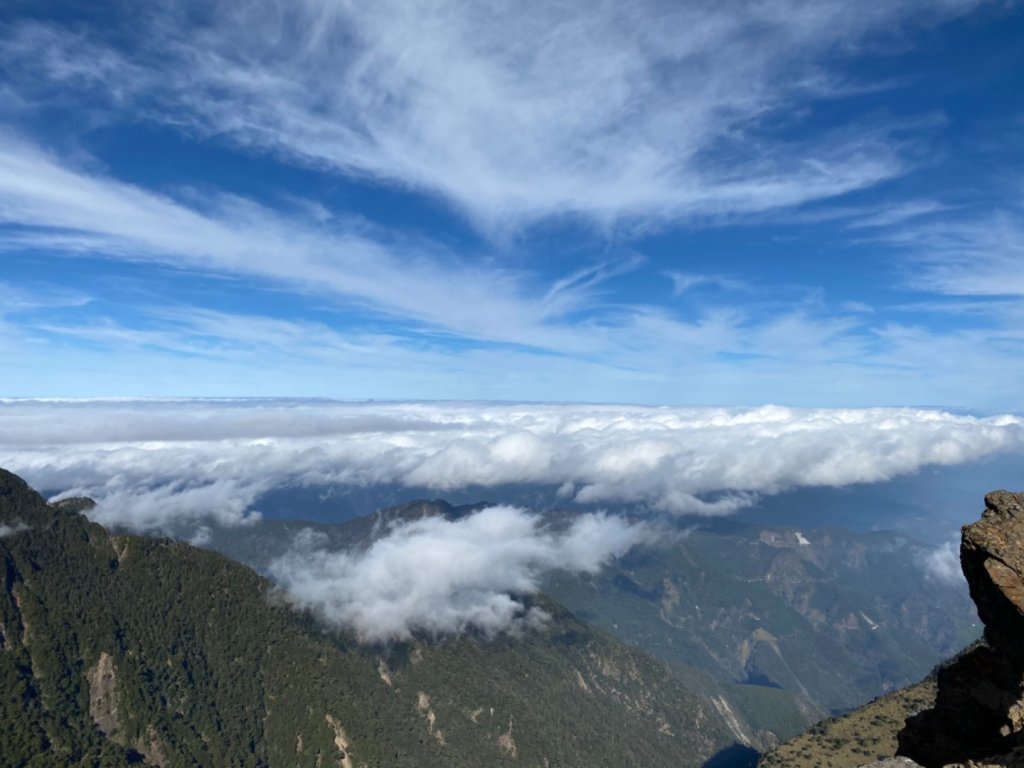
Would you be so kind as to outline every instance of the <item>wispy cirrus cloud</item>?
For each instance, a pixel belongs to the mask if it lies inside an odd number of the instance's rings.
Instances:
[[[99,36],[28,23],[10,31],[1,51],[26,90],[67,85],[109,93],[118,106],[131,105],[146,119],[169,122],[296,162],[441,195],[486,229],[516,226],[556,215],[573,214],[604,223],[703,217],[778,209],[863,188],[903,172],[899,143],[884,126],[840,124],[794,144],[778,137],[771,127],[808,103],[858,90],[831,67],[849,51],[899,37],[901,28],[949,19],[977,7],[975,0],[903,0],[865,8],[836,0],[814,3],[784,0],[724,4],[645,2],[631,4],[467,3],[442,0],[412,5],[389,1],[365,5],[314,0],[286,4],[251,1],[205,4],[199,14],[180,4],[148,5],[144,16],[123,5],[120,12],[137,29],[138,45],[116,51]],[[27,47],[37,52],[28,64],[18,58]]]
[[[747,282],[733,276],[717,274],[711,274],[691,273],[679,271],[669,271],[664,274],[671,281],[674,294],[679,296],[700,287],[709,287],[732,291],[747,291],[752,288]]]
[[[434,245],[404,243],[395,238],[372,237],[362,227],[326,226],[307,218],[283,216],[248,200],[222,194],[206,201],[202,210],[184,202],[73,165],[16,136],[5,133],[0,151],[0,222],[18,227],[0,235],[0,246],[96,254],[115,260],[162,263],[185,269],[253,277],[295,289],[334,296],[361,303],[378,312],[473,338],[550,347],[572,347],[574,338],[551,321],[577,306],[573,285],[564,285],[550,302],[529,296],[525,276],[495,267],[481,268],[457,260]]]
[[[0,221],[14,227],[0,234],[0,245],[9,249],[31,248],[99,256],[114,261],[169,265],[183,270],[264,281],[267,285],[359,306],[376,317],[396,320],[405,331],[439,333],[476,341],[501,342],[597,363],[629,377],[645,370],[667,378],[676,372],[663,369],[668,348],[681,366],[712,363],[719,352],[775,358],[791,355],[791,362],[853,359],[864,342],[863,333],[844,318],[821,316],[796,304],[763,318],[732,307],[712,307],[684,320],[664,308],[643,304],[602,304],[595,300],[603,283],[638,267],[643,260],[635,255],[601,261],[553,279],[455,259],[441,248],[421,241],[415,244],[342,223],[322,223],[300,215],[284,215],[240,197],[217,195],[201,207],[77,166],[9,133],[0,151]],[[270,342],[288,336],[316,357],[345,350],[392,351],[402,348],[402,338],[351,332],[344,334],[314,322],[292,322],[192,308],[147,309],[159,321],[141,329],[99,316],[88,323],[63,324],[50,318],[35,322],[33,331],[124,346],[153,346],[174,352],[206,354]],[[421,333],[419,346],[430,348],[429,336]]]
[[[1020,394],[1016,383],[1024,373],[1024,335],[1012,329],[1017,317],[1003,304],[970,307],[972,327],[943,332],[850,307],[837,316],[811,301],[795,306],[707,307],[688,322],[656,307],[623,307],[558,326],[573,345],[554,350],[482,344],[451,345],[438,334],[410,332],[401,327],[340,329],[324,322],[153,303],[115,318],[90,304],[56,313],[46,307],[12,313],[0,329],[11,366],[5,378],[8,393],[67,396],[128,394],[219,396],[226,383],[252,396],[300,393],[312,396],[404,399],[412,395],[449,399],[550,400],[552,392],[571,393],[572,400],[593,402],[754,403],[769,400],[795,405],[878,404],[958,403],[966,391],[989,408],[1017,408]],[[44,390],[20,382],[32,380],[34,370],[46,370],[56,359],[85,373],[72,378],[53,377]],[[943,302],[900,309],[910,317],[944,315],[953,309]],[[980,378],[976,372],[997,369],[1001,376]],[[184,385],[179,378],[183,365],[192,372]]]
[[[921,223],[888,233],[887,240],[911,251],[914,258],[912,280],[927,290],[952,296],[1024,297],[1024,208],[1017,207],[980,215],[953,217]]]
[[[942,118],[818,106],[911,81],[850,79],[846,64],[914,45],[921,26],[949,21],[982,5],[971,0],[901,0],[865,8],[837,0],[706,3],[573,4],[383,3],[365,7],[331,0],[233,2],[114,4],[90,17],[12,22],[0,37],[0,62],[5,68],[0,120],[25,126],[57,105],[85,124],[174,126],[184,143],[239,162],[238,148],[253,154],[266,191],[288,163],[314,168],[319,182],[339,176],[394,203],[449,204],[493,237],[470,247],[452,242],[475,239],[452,217],[422,227],[395,208],[365,214],[388,226],[335,215],[328,201],[295,200],[293,186],[248,199],[216,190],[221,178],[186,168],[172,177],[191,188],[155,185],[110,154],[113,171],[75,142],[104,149],[90,132],[0,133],[0,246],[50,260],[74,253],[212,276],[254,291],[227,300],[176,296],[167,269],[143,270],[157,300],[91,306],[89,312],[7,316],[0,329],[5,351],[18,353],[8,393],[68,392],[68,377],[26,371],[73,365],[79,392],[175,392],[296,392],[347,396],[547,398],[644,402],[963,403],[989,410],[1020,408],[1021,344],[1017,315],[993,312],[952,329],[941,319],[893,306],[890,287],[975,295],[1019,294],[1016,213],[971,228],[964,213],[908,184],[909,199],[887,187],[887,205],[864,195],[832,203],[830,198],[904,174],[919,156],[922,125]],[[738,222],[794,226],[832,223],[841,236],[812,246],[837,266],[850,239],[880,248],[866,257],[871,281],[836,279],[810,301],[775,281],[777,248],[732,241],[727,268],[686,240],[640,252],[650,232]],[[913,251],[904,283],[881,267],[894,247]],[[842,272],[797,256],[825,283]],[[278,313],[267,293],[291,293],[292,307]],[[1003,375],[981,382],[971,372],[996,366]],[[563,240],[553,245],[539,223],[554,224]],[[311,297],[328,312],[296,306]],[[579,219],[590,241],[573,241]]]

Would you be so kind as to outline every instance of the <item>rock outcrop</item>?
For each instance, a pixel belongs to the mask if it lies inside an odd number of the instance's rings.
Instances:
[[[998,491],[986,496],[986,508],[980,521],[963,528],[960,560],[979,614],[985,626],[985,639],[939,670],[936,707],[911,718],[899,736],[899,752],[928,768],[947,766],[1024,768],[1024,495]]]

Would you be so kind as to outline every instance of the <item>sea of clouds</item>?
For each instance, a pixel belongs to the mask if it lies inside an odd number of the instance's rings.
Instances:
[[[613,514],[617,508],[646,509],[652,515],[726,515],[760,497],[799,487],[879,482],[932,465],[955,465],[1024,449],[1024,420],[1014,416],[975,417],[925,409],[676,408],[668,407],[446,403],[356,403],[298,400],[171,400],[70,401],[0,400],[0,466],[20,474],[37,488],[93,497],[99,504],[87,514],[99,522],[144,531],[179,530],[211,524],[244,525],[260,518],[252,504],[266,491],[284,486],[396,486],[444,492],[520,484],[550,489],[550,502],[592,506],[567,527],[554,532],[537,514],[514,507],[494,507],[457,520],[431,519],[395,525],[364,551],[332,552],[313,536],[299,537],[290,554],[274,564],[274,577],[299,601],[369,640],[405,637],[418,629],[439,635],[474,626],[489,634],[537,620],[515,595],[535,591],[542,574],[555,568],[588,573],[650,538],[651,527]],[[926,563],[937,578],[950,578],[952,553],[941,552]]]
[[[462,403],[357,403],[297,400],[132,400],[62,401],[10,400],[0,402],[0,465],[25,477],[33,486],[70,495],[89,495],[99,503],[91,514],[98,522],[154,531],[172,523],[209,518],[226,525],[244,523],[256,498],[269,489],[286,485],[406,486],[444,493],[469,488],[485,489],[517,484],[549,487],[555,500],[610,507],[626,504],[674,514],[725,515],[753,502],[758,496],[806,486],[839,486],[887,480],[932,465],[953,465],[1024,449],[1024,420],[1014,416],[974,417],[933,410],[902,408],[839,409],[749,408],[696,408],[581,405],[505,405]]]

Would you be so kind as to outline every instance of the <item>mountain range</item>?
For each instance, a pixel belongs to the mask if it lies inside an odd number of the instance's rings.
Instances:
[[[596,630],[542,595],[530,598],[552,617],[543,627],[518,636],[478,637],[471,634],[440,641],[423,638],[370,646],[291,607],[276,587],[249,568],[219,554],[172,540],[112,534],[75,511],[87,501],[49,505],[16,476],[0,471],[0,557],[4,582],[0,591],[0,763],[11,766],[144,764],[164,766],[470,766],[510,764],[545,766],[713,766],[716,753],[728,754],[736,739],[716,709],[672,674],[667,663]]]
[[[821,719],[917,680],[939,661],[977,636],[977,620],[962,584],[931,577],[921,563],[922,549],[901,534],[719,522],[665,531],[659,542],[635,549],[596,574],[550,573],[541,594],[517,596],[552,617],[542,628],[494,637],[479,633],[368,644],[292,605],[265,575],[298,536],[312,529],[327,548],[364,550],[395,525],[433,516],[459,521],[487,505],[454,506],[441,500],[411,502],[338,524],[266,519],[243,527],[205,529],[203,546],[108,531],[84,517],[93,503],[85,498],[48,503],[15,476],[2,472],[0,480],[0,548],[6,568],[0,600],[4,689],[0,754],[21,756],[4,764],[303,765],[487,765],[510,761],[531,765],[685,765],[739,768]],[[571,513],[549,512],[546,525],[565,526]]]
[[[764,751],[821,719],[853,709],[881,694],[917,682],[938,663],[974,640],[981,630],[963,579],[937,578],[923,565],[929,551],[897,532],[860,533],[838,528],[796,528],[714,520],[696,528],[683,523],[652,545],[638,547],[592,576],[555,571],[547,577],[543,590],[582,619],[633,646],[643,648],[670,664],[675,675],[710,701],[728,724],[738,742]],[[240,528],[211,528],[204,544],[265,572],[303,531],[315,531],[330,549],[364,548],[398,522],[434,516],[455,520],[475,512],[487,504],[453,505],[441,500],[419,500],[339,523],[270,519]],[[548,512],[549,525],[556,527],[572,517],[569,512]]]

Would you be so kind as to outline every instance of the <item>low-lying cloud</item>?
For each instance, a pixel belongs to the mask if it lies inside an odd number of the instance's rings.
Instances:
[[[936,581],[947,584],[956,584],[964,581],[958,550],[952,542],[946,542],[940,546],[921,554],[919,560],[927,577]]]
[[[29,529],[29,526],[22,521],[16,521],[12,524],[0,523],[0,539]]]
[[[444,494],[464,490],[523,485],[550,489],[551,503],[626,505],[677,514],[726,515],[764,495],[804,486],[840,486],[883,481],[933,465],[953,465],[1024,449],[1024,420],[1016,416],[973,417],[926,409],[683,408],[580,405],[504,405],[463,403],[356,403],[282,400],[40,401],[0,401],[0,466],[19,473],[38,488],[67,495],[89,495],[100,503],[91,515],[100,522],[150,530],[210,518],[231,526],[251,520],[253,503],[265,491],[285,485],[372,487],[390,485]]]
[[[407,638],[416,631],[438,636],[461,633],[471,626],[489,636],[505,631],[516,631],[543,623],[547,616],[541,609],[527,606],[519,596],[537,592],[542,574],[554,570],[596,573],[606,562],[651,537],[651,529],[642,524],[632,524],[619,517],[597,514],[580,515],[565,529],[557,532],[545,527],[540,517],[518,508],[497,505],[456,520],[434,517],[399,523],[362,552],[328,551],[316,533],[307,529],[296,540],[290,553],[272,563],[271,573],[297,604],[312,608],[327,621],[354,631],[362,641],[377,642]]]

